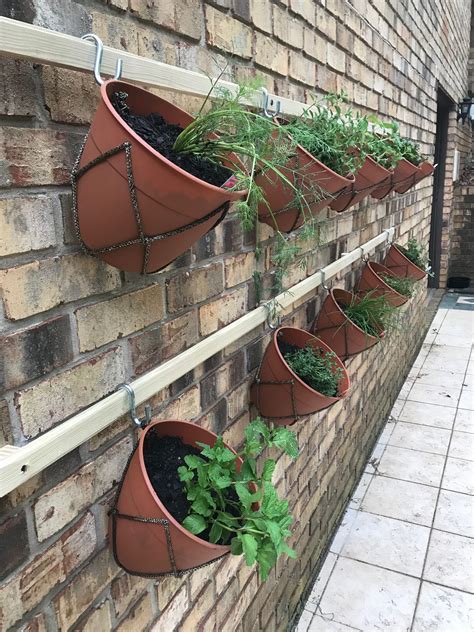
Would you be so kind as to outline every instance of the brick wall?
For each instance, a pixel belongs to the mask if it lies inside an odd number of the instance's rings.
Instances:
[[[166,270],[151,277],[122,273],[80,253],[72,228],[69,172],[98,98],[92,75],[0,58],[0,231],[2,360],[0,408],[0,444],[23,444],[116,389],[118,384],[150,369],[256,306],[251,277],[254,235],[243,234],[233,214]],[[282,560],[266,585],[238,559],[230,558],[180,579],[166,578],[156,582],[126,576],[114,564],[106,542],[106,512],[134,440],[129,422],[125,417],[1,500],[0,629],[32,632],[78,630],[146,630],[155,622],[155,630],[224,630],[283,630],[294,615],[301,597],[400,386],[423,334],[424,290],[404,310],[403,329],[380,346],[348,363],[354,386],[349,399],[297,426],[302,455],[294,465],[281,456],[277,469],[279,490],[288,494],[296,520],[293,539],[299,555],[296,561]],[[259,72],[272,92],[308,101],[310,91],[346,90],[355,107],[399,120],[402,132],[419,141],[429,157],[433,154],[437,80],[456,102],[466,91],[469,8],[455,1],[426,3],[404,0],[345,1],[195,0],[85,0],[81,3],[62,0],[8,0],[1,5],[2,14],[75,35],[93,30],[109,45],[179,66],[211,73],[232,53],[226,74],[235,80]],[[150,403],[159,417],[191,419],[220,433],[235,447],[249,418],[248,389],[270,333],[260,327],[156,395]],[[403,196],[393,196],[378,204],[369,200],[339,216],[330,211],[326,226],[326,245],[315,251],[306,246],[307,269],[292,268],[286,283],[290,285],[394,224],[402,241],[410,235],[428,243],[432,188],[428,179]],[[287,315],[287,322],[308,326],[321,304],[323,291]],[[200,100],[169,93],[171,100],[193,112]],[[361,269],[355,265],[337,283],[351,289]],[[465,131],[455,127],[454,145],[465,146]],[[449,225],[451,204],[448,190],[446,212]]]

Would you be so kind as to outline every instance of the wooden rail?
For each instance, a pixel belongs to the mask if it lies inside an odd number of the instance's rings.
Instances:
[[[6,446],[0,449],[0,497],[5,495],[76,448],[107,427],[129,410],[129,402],[128,395],[124,390],[120,390],[91,406],[22,447]],[[264,305],[251,311],[170,360],[164,363],[130,383],[135,393],[137,405],[141,404],[161,390],[193,369],[218,352],[229,346],[266,321],[268,317],[268,308]],[[347,253],[317,272],[276,297],[276,302],[280,309],[286,309],[315,290],[324,281],[328,280],[387,240],[392,241],[394,229],[390,228],[351,252]]]

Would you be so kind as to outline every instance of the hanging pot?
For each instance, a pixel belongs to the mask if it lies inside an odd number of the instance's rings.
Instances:
[[[405,256],[399,246],[392,244],[385,258],[384,263],[385,267],[392,271],[397,277],[410,277],[419,280],[423,279],[428,273],[416,265]]]
[[[234,192],[206,183],[177,166],[151,147],[128,126],[113,106],[110,99],[115,92],[127,92],[127,104],[138,114],[158,113],[169,123],[187,127],[194,119],[189,114],[165,100],[143,89],[121,81],[110,80],[101,86],[101,100],[93,119],[87,139],[72,174],[75,224],[85,250],[121,270],[148,273],[162,269],[184,252],[201,237],[219,223],[227,211],[228,203],[243,196],[246,192]]]
[[[348,190],[344,191],[330,204],[330,208],[337,212],[341,212],[358,203],[377,189],[384,183],[390,179],[391,172],[380,165],[370,156],[366,156],[364,162],[360,168],[355,174],[355,180],[348,188]]]
[[[401,306],[408,301],[408,297],[404,296],[393,289],[378,275],[383,274],[394,277],[398,276],[383,265],[369,261],[364,267],[361,277],[358,284],[358,291],[363,293],[374,289],[374,296],[385,294],[389,304],[395,307]]]
[[[197,441],[213,446],[217,438],[214,433],[189,422],[172,420],[153,422],[145,428],[125,470],[111,515],[109,525],[109,537],[115,560],[126,572],[136,575],[154,576],[188,570],[211,562],[230,552],[230,547],[210,543],[191,533],[173,518],[155,492],[148,476],[144,461],[143,448],[145,438],[149,432],[157,432],[163,436],[180,437],[184,443],[199,448]]]
[[[402,194],[409,190],[412,187],[420,182],[420,181],[429,176],[434,172],[435,166],[430,163],[425,161],[416,166],[411,163],[409,163],[412,167],[416,168],[416,172],[413,174],[411,174],[407,181],[402,181],[400,185],[395,187],[395,191]]]
[[[296,154],[290,161],[287,167],[280,170],[295,188],[299,189],[307,202],[307,208],[302,209],[300,205],[295,204],[295,193],[291,186],[285,184],[272,170],[256,176],[255,182],[263,191],[266,202],[261,203],[258,210],[259,220],[284,233],[288,233],[303,225],[308,216],[313,216],[328,206],[337,194],[354,183],[354,176],[343,177],[327,167],[313,156],[301,146],[297,145]],[[319,192],[323,198],[312,202]],[[283,120],[279,119],[275,122],[284,124]]]
[[[306,331],[292,327],[281,327],[274,332],[272,339],[266,349],[258,372],[256,380],[251,389],[251,399],[262,416],[271,419],[276,425],[288,425],[293,423],[302,416],[317,412],[330,406],[346,396],[350,387],[349,376],[340,358],[335,357],[336,366],[342,369],[343,375],[338,386],[339,395],[335,397],[326,396],[311,388],[293,372],[284,359],[278,344],[279,339],[303,349],[309,344],[315,350],[319,349],[328,352],[333,351],[327,344]]]
[[[312,327],[312,331],[319,339],[323,341],[342,359],[357,354],[377,344],[384,334],[381,329],[378,337],[368,334],[348,318],[341,306],[349,306],[355,298],[353,293],[340,289],[331,289]]]

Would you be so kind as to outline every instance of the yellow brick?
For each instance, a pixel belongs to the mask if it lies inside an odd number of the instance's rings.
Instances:
[[[0,272],[0,283],[2,287],[7,317],[14,320],[24,318],[50,309],[58,305],[99,293],[110,291],[120,286],[120,274],[117,270],[106,265],[91,257],[80,255],[72,255],[37,261],[26,264]]]
[[[8,198],[0,200],[0,256],[4,256],[47,248],[56,244],[53,201],[45,195],[37,195],[33,197],[22,197]]]
[[[88,351],[142,329],[163,318],[164,312],[164,291],[161,285],[155,284],[150,287],[109,300],[81,308],[75,312],[77,321],[80,352]]]
[[[199,313],[200,329],[201,335],[207,335],[221,328],[245,314],[247,307],[247,288],[244,287],[227,294],[218,299],[199,308]]]
[[[279,74],[286,76],[288,73],[288,53],[285,47],[279,44],[270,38],[258,32],[255,35],[255,63],[260,66],[267,68]]]
[[[256,28],[257,28],[268,33],[272,33],[272,5],[270,0],[251,0],[251,19]]]
[[[76,628],[77,632],[102,632],[112,629],[112,625],[109,602],[105,601],[92,611],[92,613],[83,624]]]
[[[251,28],[210,6],[206,4],[205,8],[206,26],[206,36],[208,44],[245,59],[250,59],[252,55],[252,32]]]
[[[224,269],[225,273],[225,287],[228,288],[239,284],[251,278],[256,268],[255,255],[252,251],[248,253],[243,253],[231,258],[225,260],[225,265]]]
[[[110,448],[102,455],[95,460],[85,465],[74,474],[38,498],[34,506],[34,514],[38,539],[41,541],[49,537],[67,524],[82,511],[109,490],[121,477],[124,467],[132,448],[132,442],[130,438],[126,437]]]
[[[299,53],[291,50],[289,54],[290,59],[289,70],[290,76],[296,80],[307,85],[314,87],[316,80],[316,67],[313,61],[309,60]]]
[[[300,49],[303,47],[303,23],[281,8],[277,5],[274,5],[274,12],[273,16],[274,24],[274,35],[279,39],[293,47]]]
[[[86,361],[70,369],[38,383],[30,388],[17,393],[15,401],[19,411],[24,436],[32,437],[50,428],[58,422],[75,413],[115,390],[116,386],[125,380],[122,349],[113,349],[107,352]]]

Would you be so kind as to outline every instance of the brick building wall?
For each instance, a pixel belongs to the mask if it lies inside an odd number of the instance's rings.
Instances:
[[[471,131],[470,146],[466,145],[466,153],[467,157],[460,172],[460,177],[455,186],[453,209],[451,217],[452,221],[450,231],[451,236],[449,266],[449,276],[461,276],[468,277],[474,284],[474,132]],[[468,88],[474,95],[474,15],[471,15],[470,51],[468,65]],[[465,142],[468,142],[468,135]]]
[[[0,414],[0,443],[21,445],[113,391],[119,383],[133,379],[255,307],[252,273],[253,235],[243,234],[233,214],[163,272],[147,278],[122,272],[81,254],[72,229],[69,172],[99,97],[92,75],[0,58],[0,260],[2,351]],[[423,335],[426,294],[423,289],[404,311],[402,329],[381,345],[347,363],[354,386],[350,398],[296,426],[302,455],[293,465],[281,456],[277,468],[278,488],[289,497],[295,517],[293,542],[299,559],[281,561],[265,585],[240,559],[229,558],[179,579],[146,580],[125,575],[114,563],[106,541],[106,512],[134,439],[128,418],[120,420],[0,501],[1,560],[0,565],[0,629],[34,632],[77,630],[197,630],[284,630],[295,615],[298,604],[397,393]],[[270,91],[307,102],[311,94],[344,89],[356,109],[398,119],[402,132],[420,142],[428,157],[433,154],[437,81],[456,102],[466,93],[469,7],[453,0],[424,3],[413,0],[282,0],[173,0],[85,0],[81,3],[62,0],[5,0],[0,6],[1,14],[78,36],[92,30],[111,46],[190,69],[213,73],[231,55],[226,73],[232,80],[262,73]],[[157,417],[190,419],[225,435],[226,440],[237,447],[249,418],[248,389],[270,334],[262,326],[156,395],[151,402]],[[393,195],[382,202],[368,201],[340,215],[328,212],[324,247],[306,252],[307,268],[293,267],[285,282],[289,286],[394,224],[401,240],[411,236],[428,243],[433,183],[427,179],[405,195]],[[286,316],[286,321],[307,327],[325,298],[323,289]],[[337,284],[351,289],[360,273],[359,264],[341,274]],[[158,91],[191,112],[200,100]],[[466,132],[453,124],[451,152],[466,145]],[[446,186],[446,222],[448,228],[453,189]],[[443,265],[446,273],[449,244],[446,240]]]

